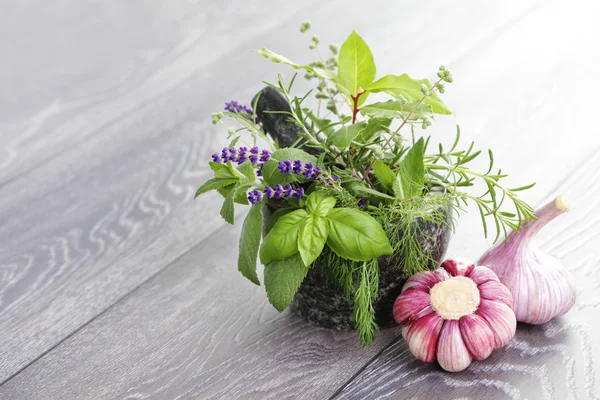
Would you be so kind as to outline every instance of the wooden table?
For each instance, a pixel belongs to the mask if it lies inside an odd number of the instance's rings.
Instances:
[[[0,399],[319,399],[415,398],[422,399],[599,399],[600,327],[599,215],[600,130],[596,122],[600,84],[600,11],[596,1],[401,2],[297,1],[94,1],[60,0],[3,3],[0,14],[0,231]],[[414,360],[396,329],[382,331],[370,349],[360,349],[355,335],[314,328],[288,312],[279,314],[268,304],[263,288],[248,283],[235,269],[239,227],[227,226],[217,213],[221,203],[216,193],[194,202],[194,190],[210,175],[207,166],[210,155],[226,143],[224,130],[211,124],[211,114],[232,98],[247,103],[265,80],[275,81],[277,71],[289,78],[292,70],[272,64],[248,50],[266,46],[298,61],[311,61],[307,37],[298,33],[299,22],[310,18],[323,43],[340,42],[355,28],[372,47],[380,74],[399,73],[432,77],[441,63],[453,71],[456,80],[444,97],[456,116],[437,119],[430,132],[435,140],[448,140],[460,122],[464,139],[495,150],[496,159],[516,184],[538,183],[524,198],[536,207],[562,192],[570,199],[572,211],[552,224],[540,236],[540,246],[561,257],[575,275],[579,291],[577,304],[570,313],[543,326],[521,326],[507,347],[456,375]],[[476,259],[492,242],[483,238],[477,213],[462,214],[448,254]]]

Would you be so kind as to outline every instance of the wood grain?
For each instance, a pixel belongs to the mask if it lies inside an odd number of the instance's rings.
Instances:
[[[561,2],[466,2],[460,5],[426,1],[415,4],[378,0],[354,4],[339,0],[328,3],[263,1],[247,6],[237,3],[115,1],[106,6],[68,0],[56,7],[39,2],[4,7],[0,21],[11,40],[0,40],[2,54],[16,54],[13,61],[0,64],[0,86],[15,95],[0,97],[0,383],[1,399],[172,398],[325,398],[337,392],[341,398],[428,398],[435,386],[444,387],[445,398],[568,398],[598,398],[598,349],[592,341],[599,328],[593,320],[598,308],[597,229],[597,178],[600,137],[592,122],[600,80],[597,76],[597,5],[579,0],[566,7]],[[434,140],[452,141],[455,123],[461,123],[463,139],[494,149],[498,164],[507,166],[516,186],[537,180],[538,186],[524,198],[537,205],[560,189],[573,199],[574,211],[553,225],[561,234],[542,237],[543,244],[568,260],[582,283],[577,312],[540,328],[520,328],[518,338],[490,361],[460,375],[448,375],[414,362],[397,340],[377,360],[367,363],[396,337],[394,330],[384,332],[371,350],[358,349],[354,335],[312,328],[289,314],[277,314],[267,303],[262,289],[245,282],[234,268],[238,228],[222,229],[216,194],[194,203],[191,199],[194,188],[207,177],[206,159],[226,142],[221,129],[211,126],[209,114],[228,99],[249,100],[263,79],[273,80],[277,70],[292,76],[286,68],[269,64],[246,50],[265,46],[300,61],[313,58],[296,30],[300,21],[311,19],[323,42],[340,42],[353,27],[370,43],[381,74],[402,72],[430,78],[442,62],[454,72],[456,83],[448,87],[446,98],[457,118],[440,118],[431,129]],[[481,238],[477,214],[462,215],[449,254],[476,258],[491,242]],[[353,381],[346,383],[368,363],[365,370]],[[308,86],[299,82],[298,93]]]

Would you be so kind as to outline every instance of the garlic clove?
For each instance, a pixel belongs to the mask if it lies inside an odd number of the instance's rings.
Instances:
[[[551,202],[535,211],[536,219],[523,224],[519,232],[511,232],[505,242],[497,244],[484,253],[478,264],[486,265],[495,272],[502,283],[506,286],[513,296],[513,309],[518,321],[534,324],[543,324],[555,317],[562,315],[572,308],[576,300],[576,290],[573,277],[559,259],[543,251],[534,241],[536,234],[547,224],[569,210],[562,196],[558,196]]]
[[[513,307],[513,299],[512,295],[506,286],[498,282],[493,281],[489,281],[479,285],[479,289],[481,298],[492,300],[499,301],[505,304],[511,308]]]
[[[401,324],[417,319],[433,311],[430,304],[430,295],[422,290],[412,289],[408,289],[401,294],[396,300],[393,307],[393,314],[395,321]]]
[[[413,322],[408,330],[406,334],[406,339],[410,350],[415,357],[423,362],[432,363],[436,361],[436,354],[438,338],[442,327],[443,321],[441,317],[435,313],[432,313]]]
[[[438,269],[434,271],[426,271],[422,273],[415,275],[409,279],[403,287],[402,292],[403,292],[409,289],[415,289],[427,292],[436,284],[442,281],[450,279],[451,277],[448,272],[442,269]]]
[[[490,326],[483,317],[475,314],[471,314],[462,317],[459,321],[459,326],[464,343],[471,354],[476,360],[482,360],[487,358],[493,352],[495,345],[495,338]]]
[[[494,335],[495,344],[494,346],[494,350],[504,347],[514,336],[516,329],[516,318],[514,313],[510,307],[503,303],[482,298],[477,314],[484,318],[491,328]]]
[[[454,372],[462,371],[468,367],[472,361],[472,357],[463,340],[459,326],[459,320],[446,320],[443,325],[440,334],[437,347],[437,358],[438,362],[443,369],[447,371]]]
[[[489,268],[481,265],[477,265],[468,276],[478,285],[481,285],[487,282],[492,281],[499,282],[499,277]]]
[[[469,275],[475,267],[474,263],[468,260],[461,258],[457,258],[453,259],[447,259],[441,264],[441,268],[442,268],[449,272],[452,276]]]

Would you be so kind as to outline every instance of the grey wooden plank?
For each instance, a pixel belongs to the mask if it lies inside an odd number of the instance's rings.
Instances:
[[[9,221],[0,232],[12,254],[7,267],[10,283],[17,281],[26,288],[9,288],[15,298],[2,328],[3,362],[13,369],[50,348],[223,223],[208,218],[217,211],[216,196],[197,206],[189,201],[192,185],[205,177],[205,169],[198,167],[221,141],[213,136],[215,131],[197,114],[216,103],[205,101],[206,93],[228,93],[237,98],[249,98],[260,78],[271,79],[275,69],[246,53],[237,56],[230,52],[194,71],[193,62],[202,62],[203,42],[198,42],[175,65],[147,78],[146,86],[158,81],[157,87],[138,94],[144,101],[135,115],[100,127],[97,132],[59,159],[49,159],[42,169],[23,165],[18,180],[7,174],[9,184],[0,190],[20,195],[3,199],[7,217],[27,207],[19,222]],[[28,398],[120,398],[126,391],[144,387],[140,397],[185,398],[195,393],[227,397],[243,396],[256,397],[329,393],[351,376],[380,346],[367,353],[346,349],[356,343],[345,336],[311,328],[286,316],[274,317],[258,287],[246,305],[243,293],[251,288],[237,276],[230,253],[236,248],[218,249],[212,244],[192,253],[198,260],[211,256],[227,257],[228,274],[208,275],[207,281],[193,281],[212,296],[221,295],[229,285],[236,298],[201,313],[205,292],[185,285],[192,260],[185,258],[150,281],[124,302],[111,309],[0,388],[0,395]],[[292,40],[297,40],[295,20],[313,19],[325,35],[339,42],[353,26],[371,43],[382,73],[406,71],[418,76],[449,59],[460,84],[454,93],[449,88],[448,101],[456,109],[466,139],[489,134],[480,140],[496,149],[498,161],[514,160],[524,183],[542,176],[539,193],[547,193],[564,166],[552,161],[560,157],[566,165],[576,159],[581,148],[575,141],[565,142],[560,150],[550,141],[539,142],[545,133],[555,129],[557,109],[564,115],[587,115],[594,111],[592,102],[565,102],[561,94],[572,96],[572,85],[567,80],[574,68],[562,68],[556,51],[573,56],[594,41],[583,34],[575,51],[559,31],[542,31],[546,36],[538,53],[517,45],[522,38],[509,30],[525,16],[543,15],[548,9],[532,7],[529,3],[468,3],[469,14],[456,7],[426,2],[416,5],[375,2],[348,7],[337,1],[313,14],[307,11],[238,46],[237,50],[266,45],[291,56],[306,56]],[[52,264],[47,237],[63,238],[71,231],[86,233],[81,236],[102,250],[87,264]],[[228,346],[238,338],[223,332],[228,322],[241,320],[252,306],[274,319],[257,318],[234,329],[242,336],[255,332],[256,347],[247,341],[236,347]],[[464,252],[476,253],[486,242],[473,240],[471,231],[461,228],[456,236]],[[24,268],[14,262],[23,254],[42,254],[26,268],[47,274],[37,282],[34,274],[13,277]],[[598,139],[585,136],[585,120],[573,119],[568,126],[593,149]],[[170,278],[173,290],[161,288],[152,293],[162,299],[160,304],[148,303],[148,285]],[[163,321],[162,307],[175,314],[187,304],[195,305],[180,319]],[[297,332],[303,340],[297,354],[286,352],[281,343],[293,343]],[[204,348],[194,347],[200,330],[193,324],[201,324],[210,340]],[[449,137],[453,121],[441,121],[432,133]],[[134,207],[136,216],[121,222],[111,207],[122,210]],[[592,80],[585,89],[574,89],[581,98],[588,98],[599,82]],[[154,167],[162,195],[156,195],[147,174]],[[529,163],[532,148],[548,156],[541,162]],[[198,153],[190,162],[180,160],[188,145]],[[76,265],[63,279],[49,280],[53,267],[61,273]],[[582,74],[593,73],[593,64],[582,63],[575,72]],[[209,384],[206,389],[198,389],[210,377],[212,383],[221,376],[234,381]],[[169,81],[179,73],[187,78],[171,88]],[[514,70],[523,75],[518,79],[500,79],[490,71],[513,78]],[[473,226],[475,215],[461,220],[461,226]],[[574,35],[584,33],[589,25],[574,26]],[[132,101],[109,100],[116,109]],[[161,196],[177,199],[169,210]],[[66,220],[44,217],[50,212],[65,215]],[[374,16],[385,6],[387,11],[376,24]],[[197,358],[187,364],[179,361],[189,355]],[[515,100],[515,93],[536,101]],[[210,134],[199,139],[197,132],[206,129]],[[224,42],[210,44],[223,52]],[[262,19],[249,20],[248,25],[264,23]],[[541,34],[530,29],[531,41]],[[73,130],[63,138],[70,145]],[[142,132],[124,139],[124,132]],[[131,187],[139,188],[138,196],[131,195]],[[36,231],[27,228],[42,220]],[[394,38],[415,38],[398,43]],[[385,346],[386,335],[376,345]],[[171,362],[172,354],[184,354]],[[210,228],[200,224],[215,221]],[[136,233],[127,236],[127,226]],[[117,171],[106,171],[107,163]],[[151,327],[161,325],[155,335]],[[340,25],[329,23],[334,16]],[[400,14],[405,24],[396,23]],[[49,146],[39,145],[40,153]]]
[[[0,222],[0,383],[17,372],[222,225],[215,195],[193,203],[194,190],[207,176],[206,161],[211,153],[225,143],[225,134],[210,123],[210,112],[232,96],[248,100],[258,88],[246,85],[247,78],[257,83],[273,72],[270,65],[241,73],[239,65],[261,58],[247,51],[268,39],[268,32],[283,23],[290,13],[307,6],[311,2],[298,2],[284,10],[273,6],[274,2],[262,2],[263,8],[244,8],[234,1],[224,5],[196,2],[170,7],[159,7],[162,2],[117,2],[99,10],[90,2],[65,2],[60,10],[42,2],[3,8],[1,25],[11,35],[0,42],[16,59],[1,66],[3,92],[13,95],[1,99],[10,111],[1,119]],[[37,92],[20,83],[28,77],[37,81]],[[225,57],[231,61],[223,69],[211,67]],[[225,22],[224,16],[235,12],[236,23]],[[30,13],[29,24],[19,27],[24,14]],[[242,37],[237,24],[246,26]]]
[[[227,227],[220,230],[128,296],[124,300],[101,315],[60,346],[57,353],[52,352],[0,387],[0,398],[15,399],[82,399],[91,398],[136,399],[154,398],[159,399],[224,399],[241,398],[278,399],[283,397],[306,398],[323,398],[330,394],[389,342],[395,330],[384,331],[375,345],[366,351],[359,347],[354,332],[341,332],[315,328],[288,312],[280,314],[265,301],[264,288],[250,284],[239,284],[240,276],[235,267],[239,227],[232,229]]]

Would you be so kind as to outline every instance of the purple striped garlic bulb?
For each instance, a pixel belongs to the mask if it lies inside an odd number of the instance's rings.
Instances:
[[[482,360],[488,357],[493,351],[506,345],[514,335],[516,327],[515,315],[512,309],[512,296],[493,271],[483,266],[476,266],[471,262],[460,259],[447,259],[437,270],[418,273],[408,279],[394,304],[393,313],[395,320],[403,326],[402,333],[412,354],[419,360],[429,363],[438,362],[443,369],[453,372],[464,370],[469,366],[473,359]]]
[[[534,241],[535,236],[546,224],[569,210],[561,195],[534,213],[538,219],[523,225],[519,232],[511,232],[506,243],[502,242],[489,249],[480,259],[478,264],[485,265],[496,273],[503,284],[507,286],[513,296],[514,302],[513,308],[518,321],[533,324],[544,324],[553,318],[564,314],[572,308],[576,300],[576,292],[573,277],[559,259],[541,250]]]

